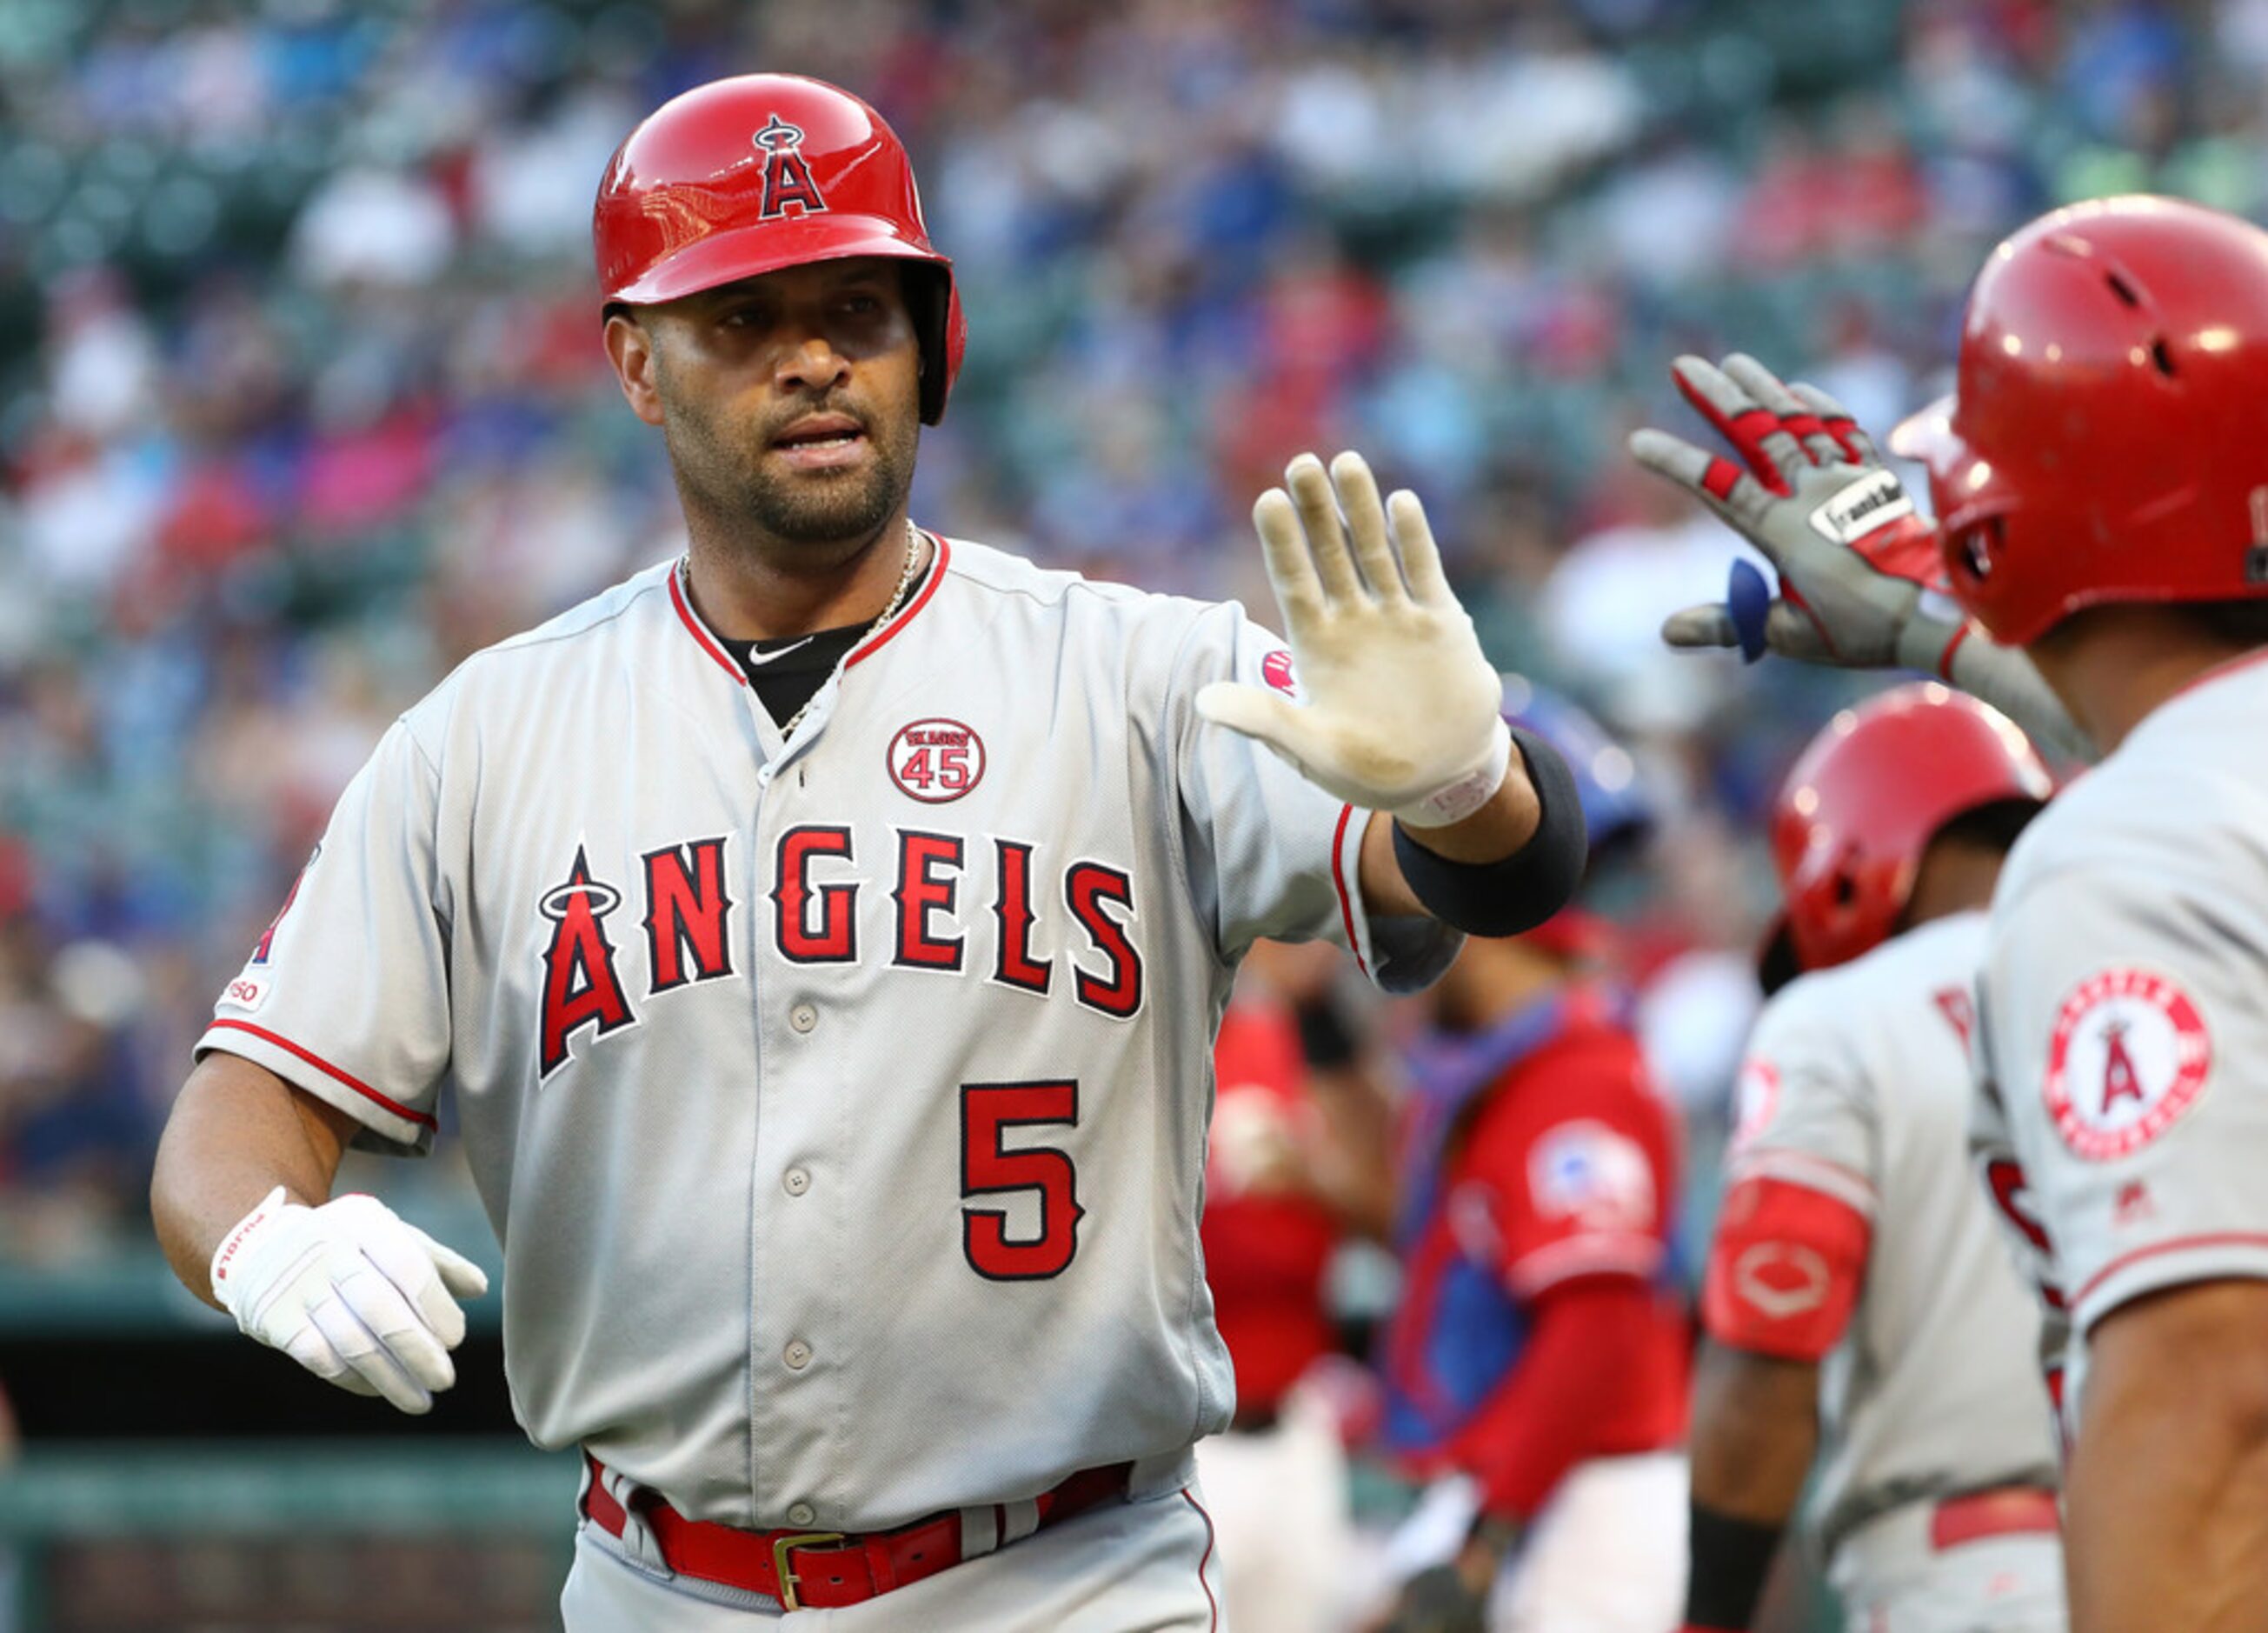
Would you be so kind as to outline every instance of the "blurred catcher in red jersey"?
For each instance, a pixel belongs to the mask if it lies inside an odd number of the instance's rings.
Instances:
[[[1674,1260],[1679,1158],[1675,1114],[1656,1090],[1629,1023],[1627,999],[1602,967],[1604,920],[1584,918],[1578,905],[1540,935],[1469,946],[1423,1001],[1432,1029],[1412,1058],[1410,1114],[1400,1152],[1397,1238],[1404,1288],[1382,1344],[1388,1442],[1410,1472],[1433,1482],[1393,1549],[1404,1585],[1384,1626],[1402,1633],[1488,1627],[1507,1633],[1657,1633],[1675,1624],[1683,1585],[1685,1470],[1682,1452],[1689,1327]],[[1644,838],[1651,821],[1629,756],[1566,699],[1507,684],[1520,720],[1550,741],[1574,770],[1592,844],[1594,881]]]

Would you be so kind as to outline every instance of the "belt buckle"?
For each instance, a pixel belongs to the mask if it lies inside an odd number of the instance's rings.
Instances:
[[[847,1540],[846,1533],[829,1532],[808,1532],[777,1537],[773,1541],[772,1548],[780,1600],[784,1612],[794,1612],[802,1608],[796,1592],[798,1579],[792,1567],[791,1555],[794,1549],[805,1547],[841,1543]]]

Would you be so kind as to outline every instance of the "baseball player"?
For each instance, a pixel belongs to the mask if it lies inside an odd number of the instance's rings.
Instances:
[[[1488,1624],[1505,1633],[1654,1633],[1675,1624],[1683,1583],[1687,1325],[1669,1239],[1677,1212],[1677,1134],[1672,1112],[1650,1080],[1619,992],[1594,974],[1579,911],[1527,938],[1471,943],[1426,999],[1434,1033],[1412,1060],[1412,1113],[1403,1150],[1400,1239],[1405,1285],[1381,1344],[1388,1443],[1413,1473],[1436,1480],[1395,1548],[1409,1563],[1447,1541],[1453,1555],[1410,1577],[1389,1625],[1399,1633],[1442,1633]],[[1635,842],[1651,817],[1629,781],[1629,757],[1564,699],[1532,693],[1528,718],[1574,766],[1595,852]]]
[[[2067,1304],[2066,1524],[2072,1622],[2080,1629],[2252,1629],[2268,1600],[2268,1196],[2254,1179],[2268,1123],[2268,770],[2250,750],[2268,695],[2268,234],[2233,217],[2170,199],[2132,196],[2073,206],[2032,222],[1994,250],[1967,299],[1955,395],[1902,429],[1896,446],[1927,463],[1947,584],[1997,654],[2019,650],[2103,758],[2024,835],[1998,886],[1978,988],[1977,1057],[2006,1139],[2006,1186]],[[1894,649],[1918,602],[1883,590],[1834,519],[1780,562],[1783,603],[1841,654]],[[1786,492],[1734,471],[1719,489],[1752,539],[1792,540],[1822,496],[1877,479],[1761,403],[1764,450]],[[1824,600],[1813,592],[1837,583],[1863,593]]]
[[[1758,1022],[1739,1079],[1741,1103],[1702,1301],[1707,1341],[1697,1367],[1692,1424],[1691,1567],[1685,1617],[1690,1633],[1740,1633],[1750,1626],[1779,1539],[1816,1460],[1805,1519],[1855,1633],[2059,1633],[2064,1622],[2052,1414],[2038,1373],[2039,1310],[2007,1257],[1970,1162],[1971,986],[1985,935],[1984,911],[2008,844],[2050,793],[2047,770],[2005,716],[1933,683],[1903,686],[1837,716],[1798,760],[1778,792],[1772,819],[1773,851],[1787,906],[1775,939],[1801,976],[1776,992]]]
[[[1386,987],[1423,983],[1454,956],[1460,929],[1516,932],[1556,910],[1580,872],[1580,816],[1565,765],[1499,720],[1499,683],[1447,587],[1415,499],[1382,499],[1359,458],[1300,459],[1255,514],[1291,632],[1289,649],[1239,611],[1090,583],[912,525],[906,506],[921,426],[944,413],[964,336],[949,263],[931,244],[903,147],[871,107],[829,85],[755,75],[707,84],[666,104],[630,135],[605,174],[593,218],[606,347],[630,409],[661,432],[687,518],[688,551],[466,663],[387,733],[245,970],[226,986],[166,1132],[152,1190],[157,1226],[182,1280],[320,1375],[415,1413],[445,1386],[478,1272],[365,1197],[329,1195],[342,1147],[426,1150],[445,1083],[504,1255],[505,1363],[519,1419],[539,1446],[580,1448],[589,1468],[563,1615],[571,1629],[743,1628],[823,1607],[840,1628],[1059,1629],[1213,1627],[1218,1575],[1189,1448],[1231,1416],[1230,1366],[1211,1318],[1197,1241],[1211,1037],[1240,956],[1257,936],[1336,939]]]

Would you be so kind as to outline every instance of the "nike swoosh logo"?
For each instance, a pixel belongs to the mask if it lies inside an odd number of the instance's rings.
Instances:
[[[767,652],[758,652],[752,647],[747,655],[747,661],[751,665],[762,666],[789,654],[809,644],[816,637],[806,637],[788,646]]]

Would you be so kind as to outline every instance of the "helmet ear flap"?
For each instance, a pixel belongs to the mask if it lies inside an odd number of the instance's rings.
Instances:
[[[920,417],[924,424],[935,425],[941,419],[949,387],[957,370],[952,354],[952,325],[957,304],[950,272],[934,264],[908,262],[903,270],[904,297],[920,347]]]

